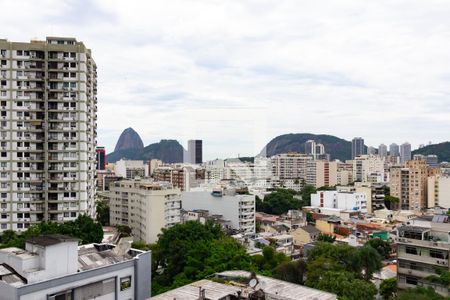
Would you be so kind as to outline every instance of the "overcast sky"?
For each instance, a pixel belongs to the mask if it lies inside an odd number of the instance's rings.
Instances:
[[[105,145],[111,152],[123,128],[132,127],[141,135],[145,145],[167,138],[177,139],[185,146],[188,139],[204,139],[204,155],[207,159],[251,155],[258,153],[268,141],[279,134],[304,132],[335,135],[349,140],[355,136],[364,136],[367,145],[409,142],[416,148],[421,143],[450,141],[450,1],[392,1],[369,1],[353,0],[343,1],[223,0],[137,1],[41,0],[37,1],[1,0],[0,36],[11,41],[28,41],[32,38],[44,39],[48,36],[70,36],[82,41],[91,49],[98,66],[99,145]]]

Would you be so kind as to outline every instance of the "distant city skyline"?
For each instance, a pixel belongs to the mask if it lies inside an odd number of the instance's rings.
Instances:
[[[0,20],[3,39],[28,42],[32,38],[44,39],[48,36],[71,36],[86,43],[93,51],[98,67],[98,143],[110,153],[122,130],[130,126],[139,132],[146,145],[164,139],[177,139],[185,148],[190,137],[200,137],[204,142],[204,159],[256,155],[273,137],[288,133],[309,133],[334,135],[350,141],[355,136],[363,137],[367,146],[409,142],[413,149],[431,140],[435,143],[447,141],[450,124],[450,112],[448,108],[450,43],[446,29],[450,27],[450,3],[434,1],[391,2],[386,0],[368,3],[354,0],[343,3],[328,1],[305,2],[292,1],[112,1],[100,0],[64,1],[48,0],[40,2],[3,0],[2,11],[20,12],[20,19],[15,12],[4,14]]]

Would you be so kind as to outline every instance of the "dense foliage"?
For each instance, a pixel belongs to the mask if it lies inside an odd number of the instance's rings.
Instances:
[[[110,210],[109,206],[105,200],[99,200],[97,201],[96,202],[96,221],[103,225],[104,226],[108,226],[109,224],[110,214]]]
[[[383,298],[385,300],[389,300],[394,298],[396,294],[397,290],[397,279],[395,278],[390,278],[382,281],[379,288],[379,293]]]
[[[256,210],[262,212],[268,213],[269,214],[280,215],[285,213],[289,210],[296,209],[300,209],[304,206],[309,206],[312,193],[316,192],[314,186],[309,185],[305,185],[303,189],[298,194],[296,191],[288,189],[278,189],[269,194],[265,196],[262,201],[258,196],[256,199]],[[301,200],[294,196],[300,194]]]
[[[282,189],[278,189],[270,194],[266,195],[262,201],[259,197],[256,201],[256,211],[264,212],[269,214],[280,215],[287,212],[288,210],[295,209],[299,209],[301,206],[301,202],[293,196],[297,193],[295,191]]]
[[[369,240],[364,244],[373,248],[378,252],[381,257],[388,258],[390,254],[391,250],[391,244],[387,241],[385,241],[379,238],[373,238]]]
[[[370,282],[373,272],[380,270],[381,266],[381,258],[377,251],[369,246],[358,248],[342,244],[334,245],[330,243],[320,242],[308,253],[307,268],[307,279],[305,283],[307,286],[335,293],[339,296],[339,299],[373,299],[377,292],[376,287]]]
[[[274,271],[273,276],[276,278],[286,281],[298,284],[304,284],[304,280],[306,273],[306,268],[307,266],[305,260],[299,260],[286,262],[281,263]]]
[[[168,229],[164,229],[153,249],[152,262],[153,271],[152,294],[154,295],[176,287],[181,286],[193,281],[201,279],[216,272],[235,269],[246,270],[253,270],[252,260],[246,252],[245,248],[232,238],[225,235],[218,224],[209,222],[204,225],[198,222],[189,221],[184,224],[176,225]],[[156,272],[158,266],[162,268]]]
[[[400,293],[396,299],[397,300],[448,300],[449,298],[444,297],[439,294],[436,292],[430,287],[426,288],[422,287],[417,287],[413,289],[409,289]]]
[[[317,239],[317,241],[332,243],[336,240],[336,237],[331,235],[327,234],[320,233]]]
[[[445,142],[441,143],[429,145],[415,150],[410,154],[414,155],[416,154],[429,155],[431,154],[438,155],[439,162],[448,161],[450,161],[450,142]]]
[[[13,247],[24,248],[25,246],[25,241],[27,238],[50,234],[62,234],[74,237],[79,238],[81,244],[96,243],[102,242],[103,234],[103,230],[101,224],[95,221],[90,217],[86,215],[80,215],[76,220],[63,223],[45,222],[40,223],[29,228],[24,232],[20,234],[16,234],[14,231],[8,230],[4,232],[0,237],[1,248]]]

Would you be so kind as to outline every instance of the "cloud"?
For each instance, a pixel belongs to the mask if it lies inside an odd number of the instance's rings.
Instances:
[[[202,0],[128,1],[95,0],[71,1],[42,0],[37,7],[32,0],[19,1],[3,0],[0,24],[4,37],[14,41],[26,41],[33,37],[58,36],[74,36],[91,48],[98,66],[99,84],[99,143],[111,151],[122,130],[130,126],[139,132],[146,144],[165,138],[175,138],[185,143],[190,138],[204,138],[205,156],[209,158],[257,154],[273,136],[290,132],[307,132],[333,134],[347,139],[363,135],[368,145],[409,141],[415,146],[430,140],[437,142],[447,140],[450,126],[450,90],[448,66],[450,59],[450,3],[443,1],[339,1],[253,0],[207,1]]]

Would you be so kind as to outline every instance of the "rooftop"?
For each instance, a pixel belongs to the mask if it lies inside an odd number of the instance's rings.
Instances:
[[[27,240],[27,243],[33,244],[41,246],[49,246],[58,244],[64,242],[77,242],[80,240],[79,239],[64,235],[58,234],[54,234],[50,235],[44,235],[36,237],[33,237]]]
[[[251,275],[248,271],[227,271],[215,274],[217,279],[225,283],[221,283],[204,279],[181,287],[153,297],[152,300],[196,300],[200,299],[200,291],[204,289],[204,299],[213,300],[229,299],[226,297],[230,295],[230,299],[236,299],[239,294],[241,300],[250,299],[251,295],[260,294],[265,295],[265,299],[282,300],[308,299],[321,300],[330,300],[337,299],[336,295],[331,293],[326,292],[291,283],[264,276],[257,275],[257,281],[253,289],[249,284]]]

